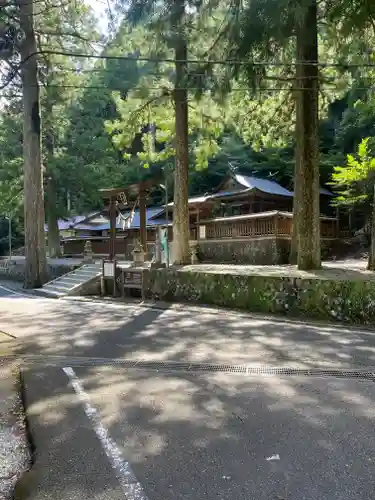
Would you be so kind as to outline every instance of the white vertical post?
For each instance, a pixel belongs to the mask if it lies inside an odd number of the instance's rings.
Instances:
[[[166,219],[167,223],[166,234],[166,253],[165,251],[166,257],[166,268],[169,268],[169,229],[168,224],[169,220],[168,203],[168,173],[166,165],[165,167],[165,201]]]
[[[8,219],[8,232],[9,250],[9,260],[12,260],[12,231],[11,216],[9,216]]]

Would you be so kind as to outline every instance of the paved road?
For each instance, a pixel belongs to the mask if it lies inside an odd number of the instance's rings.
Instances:
[[[173,306],[166,310],[88,302],[24,297],[1,289],[0,308],[1,328],[18,337],[19,352],[39,355],[24,368],[30,423],[37,447],[36,478],[32,499],[36,500],[81,498],[170,500],[174,499],[293,500],[374,498],[375,440],[373,433],[375,414],[375,389],[373,381],[353,378],[317,377],[262,375],[208,371],[207,363],[277,367],[347,369],[371,367],[374,363],[375,332],[280,322],[209,309]],[[194,370],[177,370],[173,362],[199,363]],[[129,369],[129,361],[140,362]]]

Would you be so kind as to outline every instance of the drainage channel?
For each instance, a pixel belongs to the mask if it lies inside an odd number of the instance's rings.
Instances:
[[[132,360],[113,358],[83,357],[57,356],[27,355],[17,359],[29,366],[62,367],[68,366],[81,367],[104,366],[116,366],[128,370],[144,370],[169,373],[218,373],[235,374],[247,376],[261,375],[323,377],[345,378],[371,380],[375,380],[375,368],[349,369],[315,367],[311,368],[280,367],[264,366],[258,366],[243,364],[238,365],[189,362]]]

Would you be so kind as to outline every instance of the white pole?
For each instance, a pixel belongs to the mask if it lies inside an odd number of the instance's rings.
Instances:
[[[166,234],[166,267],[169,268],[169,228],[168,224],[169,220],[168,213],[168,181],[167,168],[165,165],[165,203],[166,219],[167,223]]]
[[[9,248],[9,260],[12,260],[12,231],[11,218],[9,215],[8,219],[9,227],[8,225],[8,230]]]

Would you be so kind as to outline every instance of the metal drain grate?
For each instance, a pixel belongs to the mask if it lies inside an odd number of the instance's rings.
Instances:
[[[78,367],[101,366],[117,366],[129,370],[145,370],[170,373],[217,373],[238,374],[247,376],[256,375],[302,376],[311,377],[326,377],[360,379],[375,380],[375,369],[367,368],[360,369],[310,368],[273,367],[265,366],[241,365],[198,363],[163,361],[132,360],[113,358],[81,357],[57,356],[27,355],[22,357],[24,362],[33,365],[54,367],[71,366]]]

